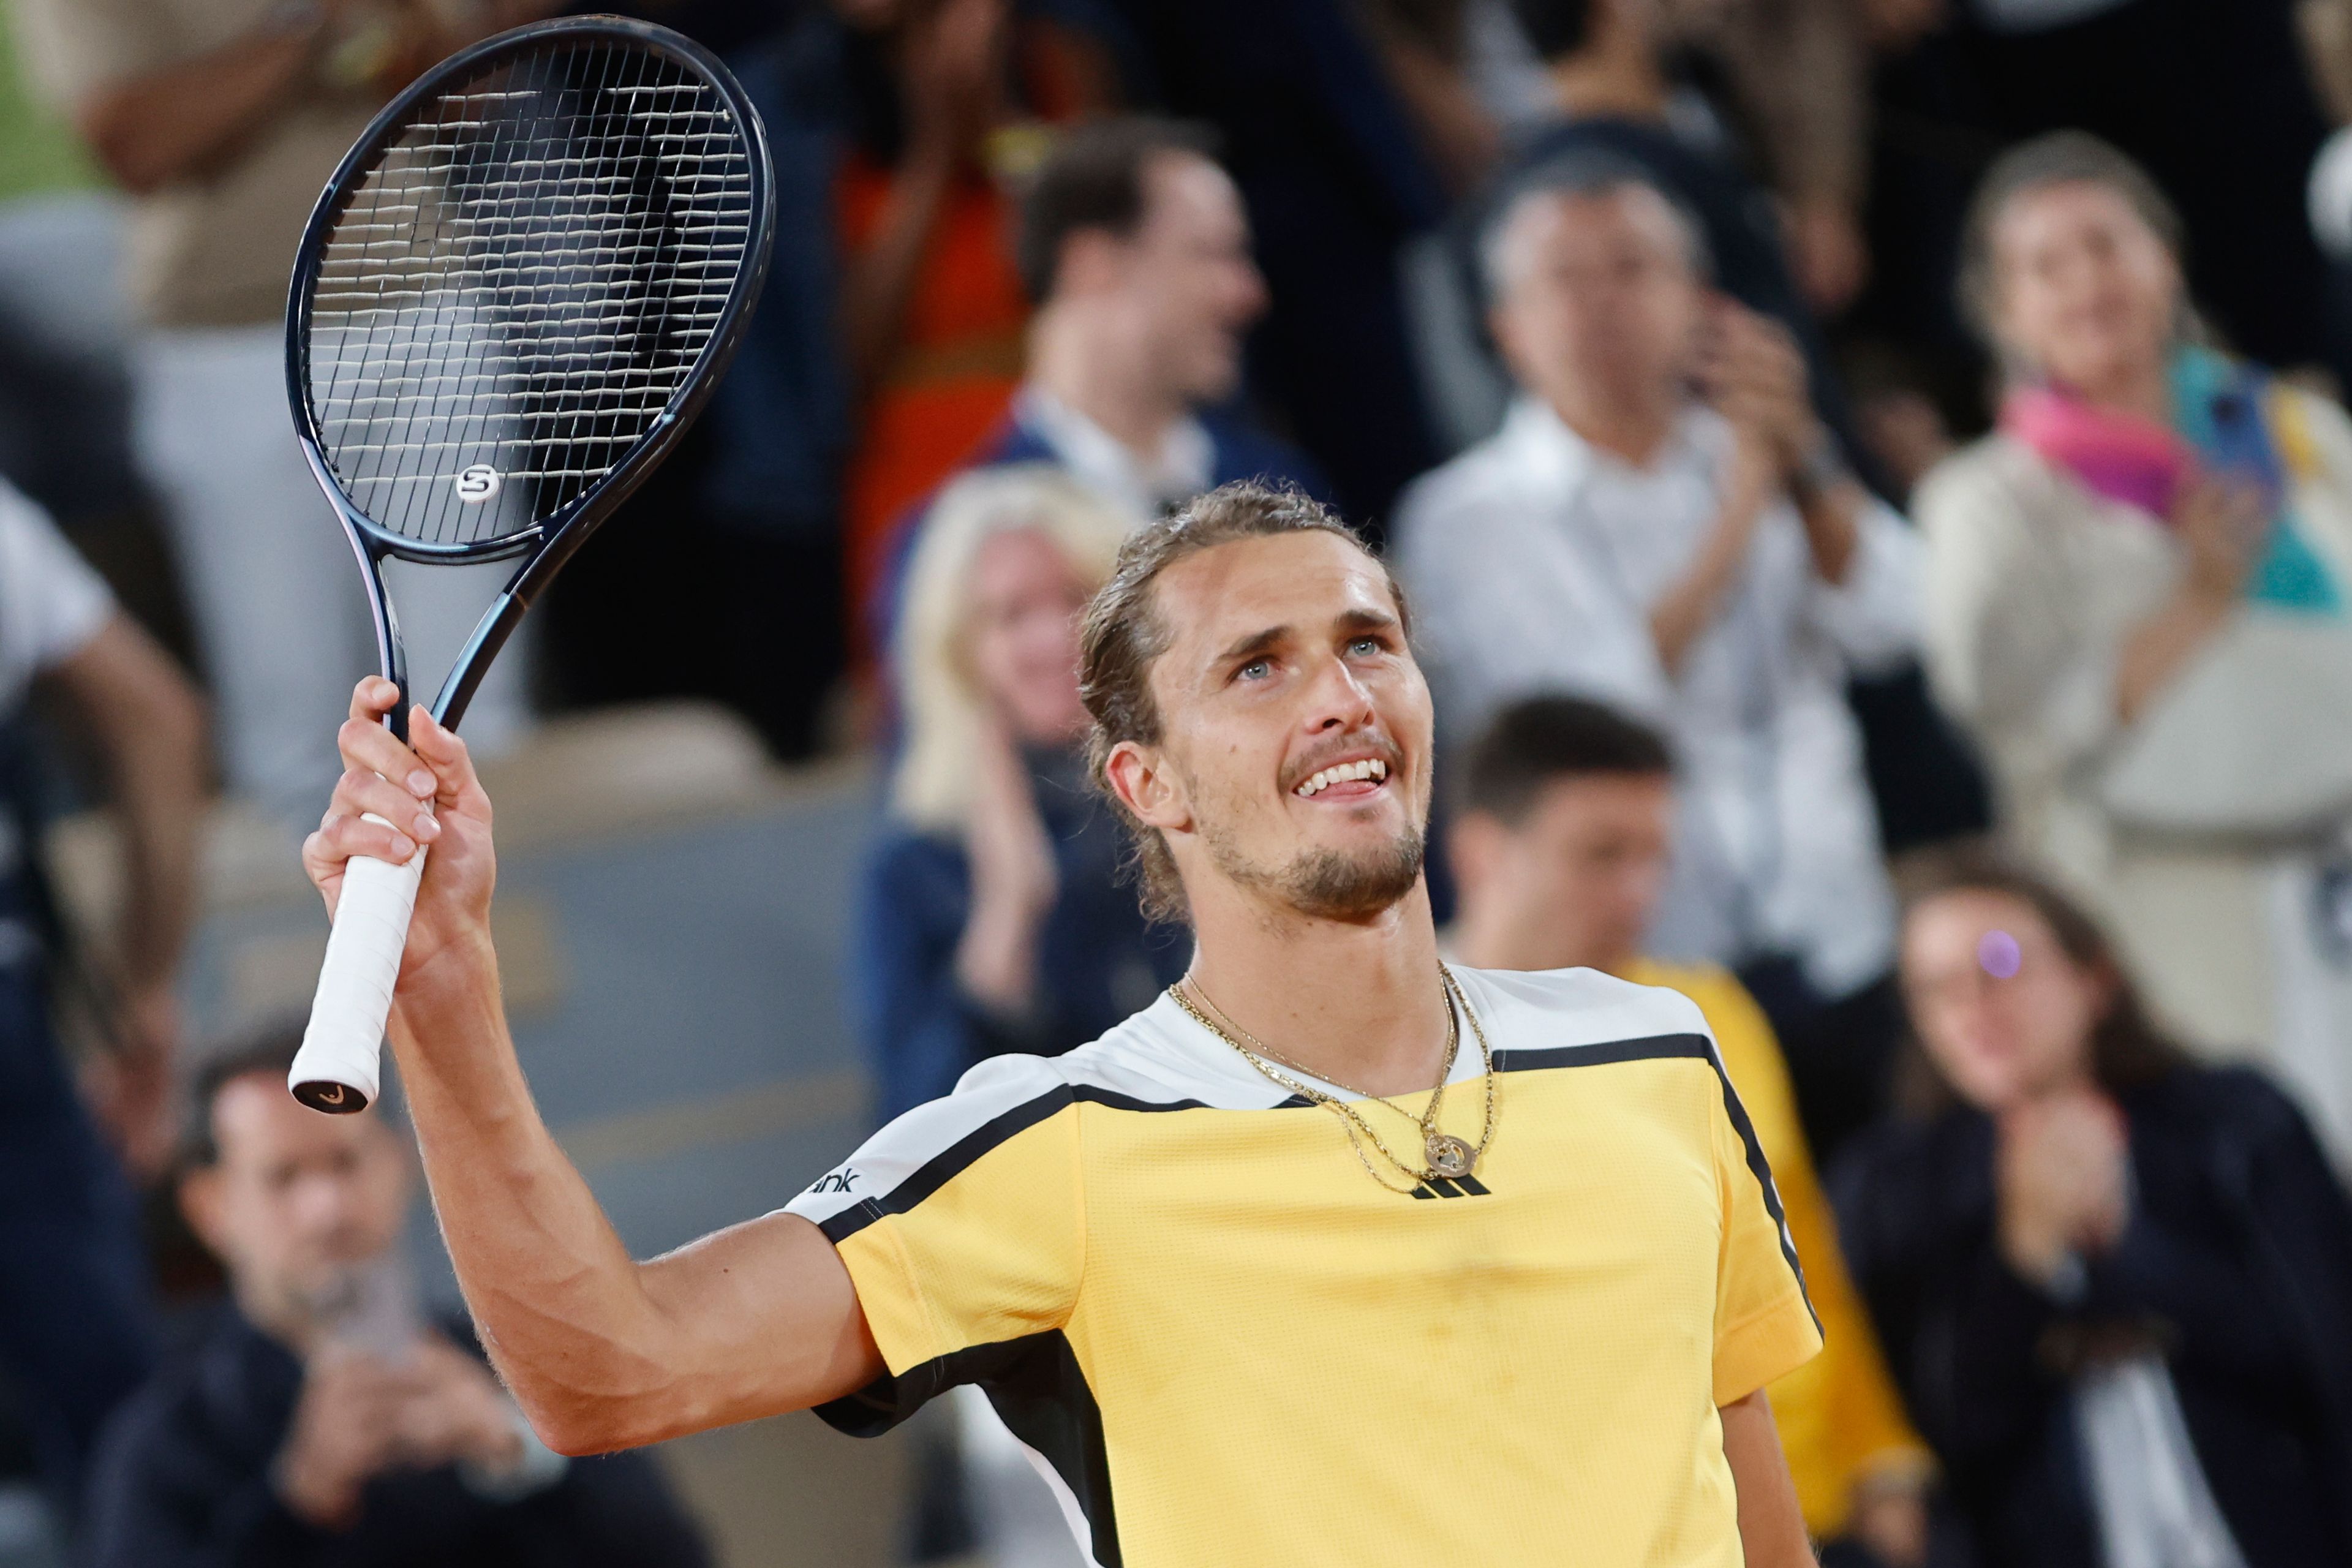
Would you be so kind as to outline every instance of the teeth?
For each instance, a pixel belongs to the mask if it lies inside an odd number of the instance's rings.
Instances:
[[[1310,798],[1333,784],[1345,782],[1384,780],[1388,773],[1388,765],[1380,759],[1365,759],[1351,763],[1333,765],[1312,775],[1297,787],[1294,793],[1302,798]]]

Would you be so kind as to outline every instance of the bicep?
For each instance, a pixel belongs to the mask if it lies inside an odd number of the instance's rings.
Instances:
[[[1760,1389],[1719,1409],[1723,1448],[1736,1488],[1738,1522],[1746,1563],[1752,1568],[1812,1568],[1813,1561],[1804,1522],[1767,1397]]]
[[[722,1230],[638,1267],[642,1282],[671,1344],[669,1374],[677,1386],[676,1430],[662,1436],[810,1407],[850,1394],[872,1383],[885,1370],[851,1278],[835,1247],[815,1224],[797,1215],[781,1211]]]

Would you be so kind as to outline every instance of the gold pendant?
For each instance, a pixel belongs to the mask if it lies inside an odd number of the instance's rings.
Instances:
[[[1469,1145],[1459,1138],[1449,1134],[1432,1132],[1427,1137],[1425,1150],[1431,1169],[1437,1175],[1450,1179],[1463,1177],[1471,1173],[1475,1163],[1475,1153]]]

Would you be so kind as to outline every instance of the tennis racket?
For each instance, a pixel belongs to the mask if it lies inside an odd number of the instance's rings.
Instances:
[[[740,86],[715,56],[669,29],[607,16],[537,23],[488,39],[446,60],[389,103],[341,163],[309,219],[288,307],[288,383],[296,431],[311,468],[350,536],[368,587],[382,669],[404,692],[386,721],[404,740],[411,676],[383,568],[387,556],[434,566],[516,558],[516,570],[477,625],[429,707],[439,722],[457,725],[491,660],[562,563],[668,453],[720,379],[761,289],[772,246],[771,170],[762,127]],[[425,858],[421,847],[404,867],[359,857],[349,863],[291,1091],[301,1102],[330,1113],[358,1111],[376,1098],[383,1030]]]

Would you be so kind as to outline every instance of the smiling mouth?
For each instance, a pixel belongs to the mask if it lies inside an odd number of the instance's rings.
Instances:
[[[1333,764],[1318,772],[1300,783],[1292,793],[1301,799],[1311,799],[1328,791],[1343,786],[1368,785],[1366,789],[1346,788],[1345,795],[1359,795],[1380,786],[1389,776],[1389,764],[1381,759],[1372,758]]]

